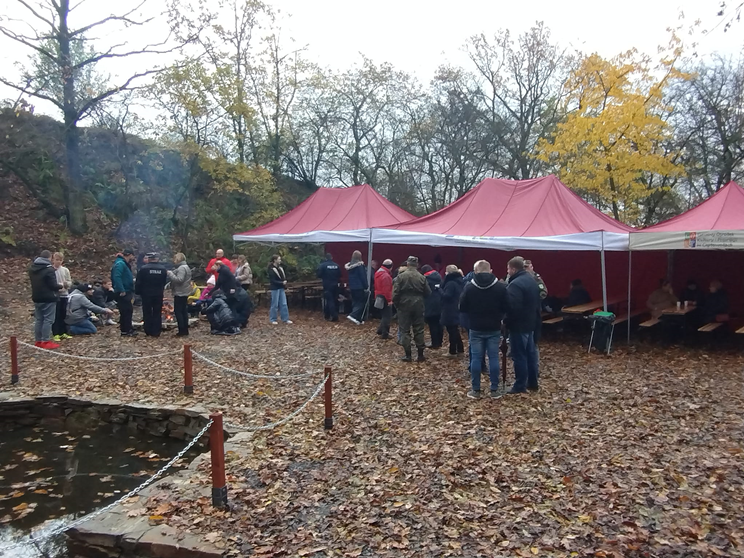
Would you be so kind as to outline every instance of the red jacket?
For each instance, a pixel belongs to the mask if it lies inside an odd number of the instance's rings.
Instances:
[[[212,258],[205,269],[208,275],[215,275],[216,277],[216,272],[212,270],[212,268],[218,259],[216,258]],[[222,261],[230,269],[233,274],[235,270],[230,260],[223,256],[223,257],[218,260]]]
[[[393,281],[391,271],[383,266],[376,271],[374,278],[374,290],[376,296],[380,295],[384,296],[389,305],[392,301]]]

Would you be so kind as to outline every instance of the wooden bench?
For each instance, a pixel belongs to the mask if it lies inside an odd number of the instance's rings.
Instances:
[[[650,319],[645,321],[639,324],[640,327],[648,328],[656,325],[661,322],[660,318],[652,318]]]
[[[723,325],[723,322],[713,322],[702,326],[697,330],[700,332],[711,332],[717,329]]]
[[[557,316],[559,317],[555,317],[544,320],[542,321],[544,322],[541,323],[550,325],[562,322],[565,318],[562,316]]]
[[[646,314],[649,311],[645,309],[639,309],[622,314],[616,316],[614,323],[615,325],[623,323],[632,318]]]

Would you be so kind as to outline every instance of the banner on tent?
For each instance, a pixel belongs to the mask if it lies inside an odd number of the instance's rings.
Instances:
[[[704,231],[631,233],[630,238],[630,250],[744,250],[744,230],[728,230],[726,231]]]

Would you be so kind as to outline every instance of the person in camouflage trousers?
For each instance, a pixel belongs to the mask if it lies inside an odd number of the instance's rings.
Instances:
[[[407,269],[398,275],[393,285],[393,302],[397,309],[399,327],[403,332],[401,343],[405,351],[405,355],[401,360],[405,362],[412,362],[411,341],[411,329],[413,329],[413,338],[418,351],[417,363],[425,361],[424,352],[425,343],[424,336],[425,323],[424,314],[424,299],[431,294],[431,290],[425,277],[418,270],[418,258],[410,256],[407,261]]]

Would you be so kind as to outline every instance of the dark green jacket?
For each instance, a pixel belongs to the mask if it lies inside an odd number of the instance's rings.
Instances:
[[[420,303],[423,307],[425,297],[431,295],[431,290],[425,276],[420,273],[417,269],[410,267],[407,270],[399,274],[394,281],[393,290],[393,303],[397,308],[402,308]]]

